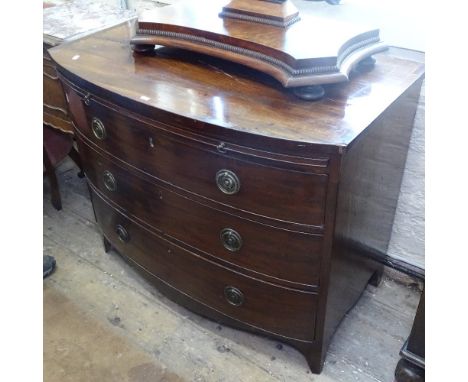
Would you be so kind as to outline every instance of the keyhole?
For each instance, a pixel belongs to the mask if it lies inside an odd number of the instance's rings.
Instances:
[[[155,146],[154,142],[152,137],[149,137],[149,144],[151,148],[154,148]]]

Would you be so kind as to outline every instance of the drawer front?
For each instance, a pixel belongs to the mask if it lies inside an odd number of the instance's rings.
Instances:
[[[96,194],[92,194],[96,216],[105,236],[120,253],[128,257],[149,272],[174,288],[199,302],[242,322],[281,336],[303,340],[313,340],[317,300],[317,294],[284,288],[236,273],[206,260],[194,254],[174,245],[142,228],[134,222],[112,208]]]
[[[91,183],[108,198],[121,207],[130,217],[142,220],[162,233],[185,243],[194,248],[231,264],[278,279],[277,282],[284,281],[308,286],[318,285],[320,261],[322,248],[322,236],[289,231],[253,222],[200,204],[158,185],[143,179],[130,171],[115,164],[79,140],[86,174]]]
[[[66,116],[67,114],[67,104],[63,90],[56,71],[53,65],[44,63],[43,68],[43,100],[44,104],[49,105],[56,109],[60,109],[62,113]]]
[[[52,62],[44,57],[43,64],[43,115],[44,123],[60,129],[66,132],[73,133],[72,124],[68,114],[68,108],[66,98],[55,68]]]
[[[71,110],[80,132],[100,148],[125,161],[149,174],[183,189],[214,201],[245,211],[279,220],[317,226],[322,226],[324,221],[324,210],[328,175],[310,172],[317,171],[317,167],[293,164],[283,161],[261,158],[255,156],[232,152],[220,153],[215,145],[186,138],[168,132],[159,127],[152,126],[104,106],[92,99],[86,107],[80,96],[68,88]]]

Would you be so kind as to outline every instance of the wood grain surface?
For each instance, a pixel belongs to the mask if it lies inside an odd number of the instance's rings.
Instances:
[[[92,185],[124,211],[132,218],[158,232],[169,239],[175,240],[178,245],[190,244],[189,249],[214,261],[221,260],[228,266],[237,266],[240,271],[253,273],[257,278],[263,278],[276,283],[282,283],[296,288],[317,287],[319,280],[320,259],[322,252],[322,234],[308,234],[286,230],[254,222],[204,206],[178,194],[163,184],[149,181],[135,174],[127,167],[121,167],[104,157],[84,143],[80,142],[80,151],[83,157],[87,176]],[[234,229],[241,236],[242,246],[238,251],[232,252],[226,249],[220,239],[220,232],[226,228]],[[104,186],[103,175],[104,171],[110,171],[116,179],[117,186],[115,191],[110,191]]]
[[[207,316],[210,309],[251,326],[254,331],[257,327],[268,333],[292,339],[310,341],[314,340],[314,326],[317,296],[315,293],[282,288],[232,271],[188,252],[148,232],[117,210],[113,210],[99,195],[92,193],[93,205],[97,219],[103,230],[104,235],[111,241],[114,248],[127,257],[137,266],[154,278],[194,300],[208,309]],[[242,306],[234,306],[225,299],[223,291],[226,286],[238,287],[245,296]],[[126,244],[117,236],[115,229],[117,224],[123,225],[128,232],[130,239]]]
[[[357,304],[344,319],[332,339],[322,375],[311,375],[305,359],[298,351],[278,340],[256,335],[206,319],[167,299],[114,252],[104,253],[102,245],[102,231],[95,221],[86,181],[76,176],[78,169],[71,160],[64,160],[57,170],[63,201],[63,209],[57,212],[50,203],[50,189],[48,181],[44,180],[44,253],[57,258],[57,270],[44,283],[44,379],[48,381],[62,381],[67,377],[77,382],[87,382],[97,379],[104,382],[126,379],[142,382],[159,380],[176,381],[191,381],[197,378],[204,381],[249,382],[308,382],[312,379],[318,382],[384,382],[392,380],[400,349],[410,332],[420,293],[414,285],[393,279],[397,274],[387,275],[380,287],[368,286]]]
[[[320,373],[331,336],[346,313],[356,302],[370,279],[377,285],[382,268],[345,244],[351,240],[386,249],[391,230],[417,99],[423,76],[424,64],[391,53],[379,56],[375,70],[365,74],[357,74],[351,83],[330,88],[326,98],[313,104],[299,101],[269,77],[232,63],[172,49],[156,50],[152,56],[135,55],[129,46],[133,24],[124,24],[51,50],[65,87],[85,160],[97,220],[104,232],[106,250],[114,247],[162,292],[191,310],[233,326],[272,336],[294,346],[304,354],[313,372]],[[230,261],[215,237],[226,225],[245,237],[246,260]],[[232,170],[240,180],[240,191],[232,195],[222,194],[214,178],[219,169]],[[237,306],[227,303],[223,292],[226,287],[238,288],[246,298],[243,305]],[[106,133],[104,138],[93,137],[94,118],[98,118]],[[111,171],[112,192],[105,191],[103,171]]]
[[[323,152],[339,152],[351,142],[394,101],[409,86],[424,74],[421,54],[417,61],[404,59],[390,52],[377,55],[375,69],[369,73],[357,75],[348,83],[330,86],[324,99],[313,103],[298,100],[296,96],[284,90],[278,82],[268,76],[242,66],[196,54],[186,54],[179,50],[165,49],[156,50],[152,56],[134,54],[129,43],[134,33],[134,23],[128,22],[117,27],[81,39],[73,43],[62,44],[61,48],[50,50],[52,58],[59,63],[62,71],[79,86],[105,98],[109,91],[114,94],[114,102],[123,107],[135,108],[142,115],[186,129],[190,126],[189,130],[235,143],[298,156],[309,156],[311,148]]]

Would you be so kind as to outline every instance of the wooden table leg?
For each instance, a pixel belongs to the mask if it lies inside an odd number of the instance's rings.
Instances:
[[[61,198],[57,178],[55,173],[55,169],[47,152],[48,151],[43,147],[43,163],[46,171],[46,175],[49,180],[51,188],[51,198],[52,204],[57,210],[61,210],[62,208]]]
[[[81,159],[78,152],[75,148],[76,147],[72,147],[68,155],[70,156],[70,157],[75,163],[79,168],[79,170],[78,177],[82,178],[84,177],[84,173],[82,164]]]

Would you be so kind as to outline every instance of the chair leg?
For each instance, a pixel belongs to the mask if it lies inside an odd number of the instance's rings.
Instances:
[[[82,165],[81,159],[77,150],[73,147],[72,148],[68,155],[69,155],[71,159],[72,159],[79,168],[80,170],[78,174],[78,177],[82,178],[84,177],[84,173]]]
[[[60,210],[62,209],[61,197],[60,194],[57,177],[56,176],[55,169],[53,166],[45,148],[43,148],[43,162],[45,167],[46,173],[50,183],[51,189],[51,202],[55,209]]]

